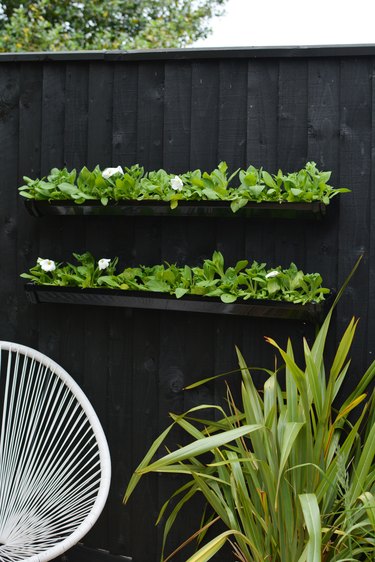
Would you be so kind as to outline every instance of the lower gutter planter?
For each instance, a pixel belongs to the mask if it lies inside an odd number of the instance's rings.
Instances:
[[[90,200],[78,205],[70,200],[54,201],[26,199],[25,204],[30,214],[37,217],[54,215],[67,216],[135,216],[206,217],[231,218],[241,217],[246,218],[291,219],[310,219],[321,220],[326,214],[326,205],[320,201],[316,201],[309,203],[250,202],[236,212],[231,211],[230,201],[180,201],[175,209],[170,209],[170,203],[165,201],[151,200],[133,201],[135,200],[109,201],[105,207],[100,201]]]
[[[32,283],[26,283],[25,288],[28,299],[33,304],[51,303],[58,304],[101,306],[156,310],[190,312],[255,317],[269,319],[299,320],[305,322],[318,323],[323,320],[332,302],[333,292],[325,300],[319,303],[296,304],[284,301],[260,300],[251,299],[245,300],[239,300],[230,304],[223,303],[220,299],[212,297],[199,297],[191,295],[186,295],[179,299],[166,293],[139,291],[125,291],[113,289],[102,289],[94,288],[84,289],[73,287],[62,287],[46,285],[36,285]]]

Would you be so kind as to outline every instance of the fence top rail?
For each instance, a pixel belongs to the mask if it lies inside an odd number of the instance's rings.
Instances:
[[[286,46],[254,47],[226,47],[204,48],[158,49],[152,49],[121,51],[75,51],[65,52],[61,51],[51,52],[32,52],[0,53],[0,62],[9,62],[32,61],[38,62],[53,61],[125,61],[182,60],[213,59],[274,58],[347,57],[375,56],[375,44],[350,45]]]

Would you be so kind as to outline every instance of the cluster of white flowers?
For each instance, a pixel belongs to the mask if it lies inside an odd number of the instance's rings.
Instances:
[[[50,272],[55,270],[56,269],[56,265],[54,261],[49,259],[44,259],[39,257],[37,260],[37,262],[40,266],[43,271]]]
[[[170,180],[170,183],[173,190],[177,191],[181,191],[183,187],[183,182],[180,177],[176,175],[175,177]]]
[[[124,174],[124,172],[121,166],[117,166],[116,168],[107,168],[102,172],[102,176],[104,179],[108,179],[112,176],[118,173],[123,174]]]
[[[40,258],[40,256],[37,260],[37,264],[40,265],[41,269],[46,272],[50,272],[55,270],[56,269],[56,265],[55,261],[48,259]],[[98,266],[99,270],[104,270],[108,268],[110,264],[111,260],[110,258],[103,258],[98,261]]]
[[[99,270],[103,270],[108,268],[109,265],[111,260],[108,258],[103,258],[99,260],[98,263]]]
[[[108,179],[112,176],[118,173],[123,174],[124,174],[124,172],[121,166],[116,166],[118,167],[111,167],[107,168],[102,172],[102,176],[104,179]],[[170,184],[173,190],[177,191],[181,191],[183,188],[183,182],[180,177],[176,175],[175,177],[170,180]]]

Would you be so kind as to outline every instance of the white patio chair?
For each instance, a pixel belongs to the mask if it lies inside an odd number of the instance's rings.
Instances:
[[[0,562],[42,562],[54,559],[74,545],[86,534],[96,521],[104,506],[109,490],[111,470],[109,451],[105,436],[99,421],[88,399],[67,372],[56,363],[41,353],[25,346],[8,342],[0,342]]]

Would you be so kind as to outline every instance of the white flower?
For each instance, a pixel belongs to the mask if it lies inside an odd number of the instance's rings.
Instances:
[[[176,176],[170,180],[170,183],[173,190],[177,191],[181,191],[183,187],[183,182],[179,176]]]
[[[124,172],[121,166],[119,166],[115,168],[107,168],[102,172],[102,176],[104,179],[108,179],[109,178],[113,175],[117,173],[124,174]]]
[[[54,271],[56,269],[56,265],[54,261],[49,259],[46,259],[38,258],[37,262],[41,267],[42,270],[46,272]]]
[[[282,272],[275,270],[273,270],[266,274],[265,278],[267,279],[272,278],[277,276]]]
[[[111,259],[105,258],[103,258],[99,260],[98,263],[99,270],[102,270],[107,269],[110,263]]]

